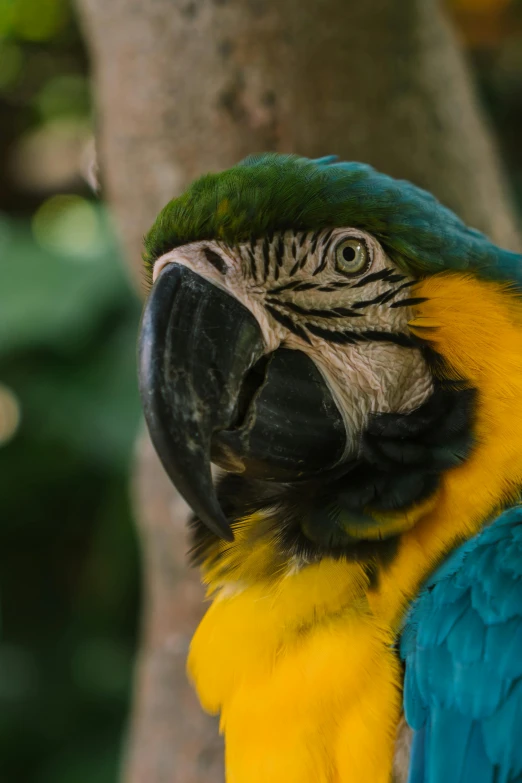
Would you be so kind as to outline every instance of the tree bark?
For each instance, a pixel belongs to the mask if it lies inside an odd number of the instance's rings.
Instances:
[[[515,223],[491,135],[451,29],[434,0],[227,0],[77,0],[92,55],[99,124],[99,146],[103,181],[131,267],[139,280],[141,239],[160,208],[200,173],[227,167],[251,152],[273,149],[313,156],[337,153],[343,158],[364,160],[389,173],[426,187],[470,223],[504,246],[517,246]],[[125,783],[208,783],[222,780],[221,752],[215,722],[201,713],[184,676],[184,661],[189,638],[202,611],[202,593],[195,574],[185,567],[184,507],[167,481],[148,441],[143,437],[137,456],[136,510],[142,544],[145,588],[142,647],[137,666],[135,700],[125,764]]]

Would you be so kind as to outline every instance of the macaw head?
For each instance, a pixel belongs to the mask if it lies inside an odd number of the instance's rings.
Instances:
[[[285,503],[285,529],[278,532],[327,549],[352,547],[360,553],[366,542],[391,538],[412,525],[438,488],[441,477],[467,459],[478,436],[475,410],[481,382],[467,368],[465,355],[474,339],[477,357],[483,348],[484,298],[510,296],[503,281],[519,281],[519,256],[494,246],[484,235],[467,227],[431,195],[405,181],[397,181],[363,164],[338,162],[335,158],[311,160],[288,155],[266,154],[250,157],[225,173],[205,175],[163,209],[146,238],[146,263],[152,286],[144,312],[140,340],[140,382],[143,405],[152,440],[169,476],[206,527],[222,538],[231,539],[230,515],[221,506],[210,478],[212,461],[230,473],[254,480],[267,509]]]

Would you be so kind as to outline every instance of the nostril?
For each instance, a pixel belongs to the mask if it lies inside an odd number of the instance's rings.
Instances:
[[[226,275],[227,271],[227,266],[224,260],[221,255],[220,255],[209,247],[205,247],[203,250],[205,256],[208,262],[223,275]]]

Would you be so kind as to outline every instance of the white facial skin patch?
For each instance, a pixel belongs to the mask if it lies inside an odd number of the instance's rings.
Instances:
[[[288,231],[232,246],[214,240],[195,242],[174,249],[157,260],[152,271],[154,281],[165,266],[174,263],[185,266],[237,299],[253,314],[260,326],[268,354],[282,346],[304,352],[313,360],[325,379],[345,421],[348,438],[346,457],[356,457],[360,437],[371,413],[406,413],[420,406],[433,391],[432,376],[421,351],[408,332],[407,323],[413,317],[411,287],[416,281],[396,266],[373,236],[358,229],[336,228],[313,233]]]

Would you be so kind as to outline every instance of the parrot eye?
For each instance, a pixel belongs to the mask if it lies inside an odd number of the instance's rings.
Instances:
[[[370,259],[368,251],[362,240],[354,238],[346,239],[340,242],[335,249],[336,265],[337,270],[345,275],[355,275],[360,273],[366,269],[369,265]]]

